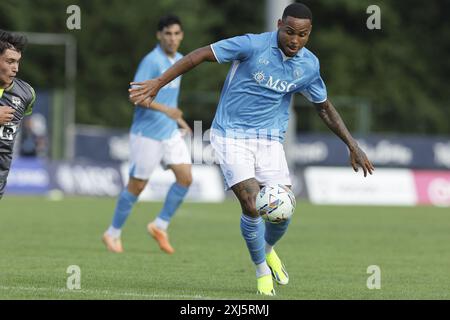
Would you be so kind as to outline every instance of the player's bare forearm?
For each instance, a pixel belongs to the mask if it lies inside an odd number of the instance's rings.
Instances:
[[[152,101],[148,105],[149,108],[159,111],[165,114],[169,117],[176,120],[182,117],[183,113],[180,109],[176,108],[172,108],[168,106]]]
[[[322,103],[318,103],[314,104],[319,115],[326,125],[338,136],[344,141],[348,147],[350,152],[350,161],[353,168],[357,173],[359,165],[363,170],[365,178],[367,173],[372,174],[374,167],[368,159],[366,155],[359,147],[357,143],[351,135],[344,123],[341,117],[329,100]]]
[[[169,117],[175,120],[176,120],[182,117],[183,113],[180,109],[176,108],[172,108],[168,106],[158,103],[149,99],[147,99],[138,104],[140,105],[139,106],[152,109],[161,112],[165,114]],[[133,98],[130,98],[130,101],[135,104],[136,104],[137,100]]]
[[[185,120],[181,117],[177,119],[177,122],[180,128],[181,130],[182,128],[183,133],[182,135],[188,134],[192,135],[193,134],[192,130]]]
[[[189,71],[204,61],[216,61],[215,57],[210,46],[206,46],[201,48],[200,48],[193,51],[184,57],[163,73],[160,77],[140,82],[132,82],[131,85],[136,87],[129,89],[130,95],[130,100],[137,104],[142,102],[147,99],[153,100],[160,89],[168,83],[179,76]]]
[[[153,101],[149,104],[145,106],[155,110],[165,113],[166,113],[169,107],[159,103]]]
[[[344,123],[341,117],[330,101],[328,99],[321,103],[315,103],[314,105],[316,108],[318,114],[325,124],[338,136],[344,141],[350,150],[354,150],[357,145],[356,141],[353,138]]]

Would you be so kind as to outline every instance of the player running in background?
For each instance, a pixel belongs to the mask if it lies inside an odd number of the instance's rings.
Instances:
[[[282,184],[290,187],[291,183],[282,143],[287,128],[289,113],[289,106],[293,93],[300,93],[313,103],[320,117],[331,130],[345,142],[349,149],[351,164],[356,172],[361,167],[365,176],[374,169],[364,152],[360,148],[347,129],[340,116],[327,97],[326,87],[320,75],[319,59],[305,47],[312,29],[312,14],[308,7],[298,2],[285,7],[282,18],[278,22],[278,31],[259,34],[248,34],[220,41],[191,52],[158,78],[132,84],[140,87],[130,89],[130,98],[135,104],[144,100],[149,104],[162,86],[206,60],[220,63],[233,62],[223,88],[211,131],[211,143],[217,156],[228,187],[232,189],[239,200],[242,208],[241,231],[250,253],[251,258],[256,267],[257,292],[266,295],[274,295],[273,279],[280,284],[287,284],[289,280],[288,273],[273,248],[287,230],[289,221],[276,224],[264,223],[255,208],[255,200],[261,185]]]
[[[23,51],[26,45],[26,38],[24,37],[0,30],[0,199],[2,198],[6,184],[12,160],[13,148],[17,134],[17,130],[23,119],[24,115],[28,115],[32,113],[32,109],[35,99],[35,93],[33,88],[27,83],[15,77],[19,70],[19,65]]]
[[[177,180],[170,188],[161,211],[154,221],[147,225],[147,230],[158,243],[161,249],[170,255],[174,250],[168,239],[167,228],[177,209],[182,202],[192,182],[191,167],[191,158],[187,147],[182,137],[178,126],[190,132],[191,130],[182,118],[182,112],[177,108],[181,77],[178,77],[161,89],[157,97],[150,104],[143,103],[136,106],[134,117],[130,132],[130,168],[128,185],[119,195],[111,225],[104,234],[102,239],[108,250],[117,253],[123,252],[121,240],[121,230],[140,194],[144,189],[154,169],[161,163],[172,170]],[[139,66],[135,75],[135,81],[142,81],[146,79],[158,77],[166,70],[183,57],[177,51],[183,38],[182,24],[179,18],[173,15],[169,15],[161,18],[158,24],[157,38],[160,42],[153,50],[144,57]]]

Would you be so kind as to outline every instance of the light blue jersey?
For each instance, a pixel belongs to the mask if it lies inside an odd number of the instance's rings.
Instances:
[[[308,49],[302,48],[293,58],[287,58],[279,48],[277,41],[277,31],[259,34],[249,34],[219,41],[210,45],[218,63],[233,62],[223,87],[217,111],[212,126],[213,132],[223,136],[239,138],[264,138],[283,141],[288,123],[290,102],[293,93],[301,93],[310,101],[316,103],[324,102],[327,98],[326,87],[320,75],[319,59]]]
[[[131,133],[148,137],[157,140],[165,140],[170,138],[176,131],[178,127],[176,121],[172,119],[162,112],[147,108],[136,106],[133,121],[131,128]],[[177,61],[182,58],[182,54],[176,53],[175,59],[170,59],[158,44],[152,51],[143,58],[138,68],[134,78],[134,82],[144,81],[150,79],[157,78]],[[180,88],[181,76],[169,83],[161,89],[154,100],[156,102],[176,109],[178,105],[178,97]]]

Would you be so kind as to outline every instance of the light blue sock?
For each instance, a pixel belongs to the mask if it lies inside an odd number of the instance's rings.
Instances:
[[[161,211],[158,216],[161,220],[170,221],[178,207],[179,207],[188,191],[189,188],[181,185],[175,182],[170,188],[166,197],[164,205]]]
[[[275,224],[266,221],[265,224],[265,240],[270,246],[274,246],[277,241],[280,240],[287,230],[289,224],[291,220],[292,219],[290,219],[283,222]]]
[[[246,242],[251,258],[255,265],[265,262],[265,247],[264,234],[265,226],[263,221],[261,217],[255,218],[250,217],[243,214],[242,213],[240,225],[241,231],[243,237]]]
[[[112,222],[112,226],[117,229],[121,229],[124,224],[130,213],[132,208],[137,200],[138,197],[131,193],[126,189],[124,189],[119,196],[113,218]]]

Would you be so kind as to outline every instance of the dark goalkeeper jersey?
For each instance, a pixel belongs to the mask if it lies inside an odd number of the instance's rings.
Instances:
[[[0,89],[0,106],[8,106],[15,109],[14,117],[12,121],[6,124],[0,125],[0,154],[8,153],[12,153],[17,131],[24,116],[25,115],[31,114],[33,104],[35,100],[35,93],[32,87],[28,83],[16,78],[8,88],[4,89]]]

